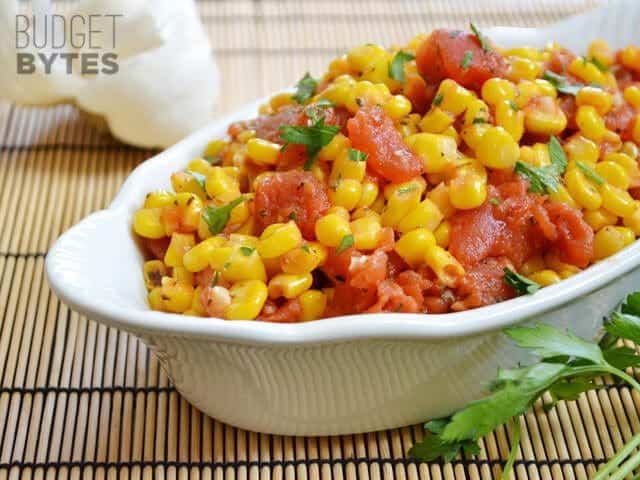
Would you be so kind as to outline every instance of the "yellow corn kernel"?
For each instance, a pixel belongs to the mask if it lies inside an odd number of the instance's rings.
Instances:
[[[193,274],[183,266],[177,266],[173,267],[172,276],[177,281],[182,283],[186,283],[192,285],[193,283]]]
[[[165,237],[165,228],[162,222],[162,209],[158,208],[144,208],[137,211],[134,216],[133,228],[136,234],[146,238],[157,239]]]
[[[170,267],[183,266],[183,258],[186,252],[195,246],[195,239],[193,234],[172,233],[171,240],[165,254],[164,261],[165,265]]]
[[[259,165],[274,165],[278,158],[281,147],[280,145],[260,138],[252,138],[247,141],[247,154],[249,158]]]
[[[450,200],[452,205],[456,208],[463,210],[476,208],[483,204],[487,196],[487,181],[475,174],[468,174],[466,175],[458,176],[451,180],[449,187]]]
[[[394,249],[399,256],[403,258],[411,267],[416,267],[425,262],[425,251],[436,246],[436,241],[433,233],[425,228],[417,228],[417,229],[404,233],[394,245]]]
[[[351,234],[350,226],[348,220],[336,214],[329,213],[316,221],[315,228],[316,237],[321,244],[330,247],[337,247],[345,236]]]
[[[594,260],[601,260],[614,254],[621,250],[635,241],[635,233],[630,229],[625,227],[605,226],[595,234],[594,241]]]
[[[229,320],[253,320],[258,316],[263,307],[268,295],[268,289],[264,282],[257,280],[246,280],[233,285],[229,291],[231,298],[231,303],[225,308],[225,317]]]
[[[374,202],[378,196],[379,190],[377,183],[369,181],[364,181],[362,184],[361,195],[357,207],[371,207]]]
[[[160,300],[163,311],[174,313],[182,313],[190,308],[193,300],[194,289],[192,285],[186,283],[178,282],[175,278],[165,277],[162,280]]]
[[[350,215],[349,211],[345,208],[341,206],[333,206],[328,209],[326,213],[329,214],[335,214],[343,218],[348,221],[350,219]]]
[[[566,128],[567,122],[566,115],[552,97],[542,96],[534,99],[523,109],[525,117],[525,125],[526,131],[536,134],[543,135],[553,135],[558,134]]]
[[[455,207],[450,203],[449,187],[443,183],[441,183],[431,190],[431,191],[427,193],[427,197],[437,206],[440,212],[441,212],[445,219],[448,218],[455,213]]]
[[[409,193],[421,196],[426,187],[426,181],[421,176],[417,176],[407,182],[391,184],[386,185],[383,191],[384,197],[388,199],[392,197],[395,194],[401,193],[402,195]]]
[[[632,129],[631,133],[632,139],[636,144],[640,144],[640,116],[637,116],[632,122]]]
[[[380,234],[382,229],[379,218],[371,216],[366,216],[350,222],[350,226],[354,239],[354,245],[357,250],[371,250],[376,248],[379,242]]]
[[[603,199],[600,193],[594,184],[586,178],[582,171],[577,168],[567,169],[564,177],[566,186],[569,192],[573,198],[579,205],[588,210],[596,210],[602,205]]]
[[[613,161],[602,161],[595,165],[595,171],[610,184],[623,190],[628,190],[630,183],[630,177],[624,167]]]
[[[635,159],[635,157],[622,152],[610,152],[605,155],[603,161],[606,162],[614,162],[621,166],[624,170],[630,177],[635,176],[640,172],[638,168],[638,164]],[[630,144],[635,146],[632,142],[625,142]],[[633,156],[633,151],[630,152]]]
[[[268,286],[269,298],[275,298],[284,297],[289,299],[296,298],[305,291],[309,289],[313,281],[313,276],[309,273],[299,275],[287,274],[279,274],[273,277],[269,282]]]
[[[546,265],[543,257],[539,255],[537,255],[530,258],[524,262],[519,271],[522,275],[529,276],[534,273],[545,269]]]
[[[554,270],[545,269],[533,273],[528,276],[529,279],[535,282],[544,287],[560,282],[561,280],[560,276]]]
[[[613,225],[617,223],[618,219],[617,215],[615,215],[602,208],[595,210],[586,210],[583,214],[584,220],[595,232],[606,226]]]
[[[635,71],[640,63],[640,48],[632,45],[626,47],[619,51],[618,56],[619,62],[624,66]]]
[[[381,221],[384,226],[395,226],[410,212],[417,207],[420,202],[423,189],[413,182],[407,182],[399,188],[394,188],[389,195],[387,203],[381,215]]]
[[[602,197],[602,206],[611,213],[624,218],[633,214],[636,207],[635,201],[628,192],[610,184],[605,184],[600,187],[600,193]]]
[[[233,252],[233,246],[222,246],[214,249],[210,252],[209,257],[209,264],[213,270],[216,270],[220,272],[224,269],[227,263]]]
[[[602,66],[608,67],[614,63],[615,59],[615,55],[606,41],[602,39],[596,39],[590,43],[587,52],[587,57],[591,59],[596,59]]]
[[[353,211],[351,215],[351,219],[354,220],[361,218],[368,217],[372,217],[380,220],[381,217],[380,214],[371,209],[367,207],[360,207]]]
[[[465,274],[465,270],[455,258],[446,250],[436,245],[427,248],[423,255],[426,263],[434,272],[440,281],[447,287],[455,287],[458,283],[459,279]]]
[[[341,179],[334,188],[329,190],[329,197],[332,204],[343,207],[348,210],[354,209],[360,200],[362,188],[361,184],[359,181],[351,179]]]
[[[539,85],[532,81],[527,80],[523,80],[517,83],[517,87],[516,96],[514,100],[518,107],[523,108],[535,97],[542,95],[542,91]]]
[[[524,132],[524,112],[518,108],[512,101],[503,101],[496,104],[495,111],[495,117],[496,125],[505,129],[513,138],[518,143]]]
[[[290,274],[301,274],[310,273],[324,262],[327,256],[327,248],[316,242],[311,242],[295,248],[280,257],[280,265],[282,272]]]
[[[266,283],[267,277],[265,267],[260,257],[255,248],[243,245],[236,245],[233,249],[232,253],[223,265],[222,274],[223,278],[231,282],[235,282],[247,280],[260,280]]]
[[[450,224],[448,221],[443,221],[434,231],[434,235],[437,245],[443,248],[447,248],[449,244],[449,240]]]
[[[639,149],[637,145],[631,141],[627,141],[623,143],[623,144],[619,153],[618,154],[626,155],[633,160],[637,159],[639,153]]]
[[[245,143],[251,139],[255,137],[256,134],[255,130],[244,130],[236,136],[236,140],[241,143]]]
[[[351,143],[350,139],[341,133],[337,133],[332,139],[326,146],[321,149],[318,155],[320,159],[327,161],[331,161],[335,160],[342,151],[347,150],[351,147]]]
[[[623,94],[625,101],[632,105],[633,107],[638,108],[640,107],[640,88],[636,85],[632,85],[624,88]]]
[[[369,68],[375,60],[386,58],[388,54],[387,50],[382,46],[373,44],[365,44],[352,48],[347,54],[347,61],[351,69],[359,72],[363,72]]]
[[[172,205],[175,199],[175,195],[173,193],[167,192],[163,190],[158,190],[153,192],[148,193],[145,198],[144,208],[159,208]]]
[[[302,236],[298,227],[295,222],[290,221],[286,223],[276,223],[268,226],[263,232],[260,238],[257,248],[259,255],[263,258],[272,258],[277,257],[300,245],[302,241]]]
[[[351,160],[349,149],[344,149],[337,156],[331,168],[331,175],[330,179],[332,184],[338,183],[339,180],[353,180],[359,183],[362,181],[367,170],[367,161]]]
[[[536,79],[534,82],[540,91],[540,95],[549,97],[553,98],[557,98],[557,91],[555,86],[548,81],[544,79]]]
[[[485,123],[489,122],[490,115],[489,108],[486,103],[482,100],[478,99],[473,99],[469,104],[464,114],[464,124],[469,125],[481,123]]]
[[[385,103],[390,96],[389,90],[384,83],[373,83],[370,81],[363,80],[355,83],[355,84],[349,93],[345,106],[351,113],[356,113],[362,105],[381,105]]]
[[[453,139],[456,145],[456,146],[460,144],[461,138],[454,126],[450,126],[442,132],[442,135],[447,136]]]
[[[318,319],[322,317],[327,305],[327,296],[322,291],[316,290],[308,290],[297,297],[301,307],[301,321],[309,321]]]
[[[211,198],[214,198],[222,202],[229,202],[240,196],[240,189],[239,182],[231,176],[221,167],[214,167],[206,180],[206,191]]]
[[[636,235],[640,236],[640,207],[638,207],[632,214],[624,218],[624,225],[632,230]]]
[[[453,80],[451,79],[444,79],[440,84],[437,93],[442,99],[439,107],[455,116],[459,115],[464,112],[474,98],[472,92],[463,87]]]
[[[281,93],[275,95],[271,97],[269,101],[269,105],[274,112],[279,110],[282,106],[291,105],[294,101],[290,93]]]
[[[558,187],[556,192],[549,192],[549,198],[553,201],[561,202],[566,204],[574,208],[578,208],[578,205],[565,186],[560,184]]]
[[[349,63],[345,54],[332,60],[329,65],[327,74],[329,79],[348,73],[350,70]]]
[[[419,123],[420,130],[423,132],[436,134],[441,133],[453,124],[454,119],[453,115],[439,107],[434,106],[427,112]]]
[[[613,103],[613,99],[610,93],[600,88],[586,86],[579,90],[576,96],[576,102],[578,106],[582,106],[589,105],[595,108],[600,115],[604,115],[610,111]]]
[[[576,115],[576,122],[582,134],[593,141],[598,142],[602,140],[606,132],[606,128],[604,120],[598,113],[594,107],[589,105],[585,105],[578,108]]]
[[[411,102],[403,95],[393,95],[388,101],[384,103],[383,108],[389,117],[396,121],[400,120],[402,118],[407,115],[411,112],[412,106]]]
[[[521,57],[513,56],[509,57],[510,65],[509,78],[514,81],[525,80],[534,80],[542,74],[543,66],[543,62],[535,61]]]
[[[568,71],[588,84],[597,84],[602,85],[606,83],[606,79],[603,73],[599,70],[597,66],[591,62],[589,62],[584,58],[578,58],[574,59],[568,67]]]
[[[441,223],[444,217],[437,205],[430,198],[426,198],[400,220],[396,227],[399,232],[404,233],[408,232],[417,228],[425,228],[433,232]]]
[[[172,187],[176,193],[181,193],[185,192],[192,193],[201,198],[206,198],[207,195],[203,187],[206,177],[196,172],[174,172],[171,176]]]
[[[483,100],[490,105],[495,106],[503,102],[515,99],[516,93],[516,89],[514,84],[508,80],[495,77],[489,79],[482,84],[481,95]]]
[[[162,298],[162,287],[156,287],[151,290],[148,294],[147,300],[151,309],[157,311],[162,311],[164,310]]]
[[[600,155],[600,151],[597,145],[593,141],[586,137],[581,135],[574,135],[569,140],[564,143],[563,148],[567,155],[569,161],[581,161],[590,165],[595,165]]]
[[[211,172],[212,166],[208,161],[202,158],[195,158],[188,163],[186,170],[198,173],[206,177]]]
[[[509,56],[515,56],[529,59],[535,61],[541,61],[544,59],[543,52],[537,48],[531,47],[515,47],[503,52],[504,55]]]
[[[476,151],[477,158],[485,167],[496,169],[512,169],[519,157],[520,150],[518,144],[508,132],[501,127],[490,127],[480,139]]]
[[[146,287],[149,291],[157,287],[161,286],[161,278],[168,275],[168,271],[166,267],[162,261],[158,260],[152,260],[144,263],[143,268],[143,275]]]
[[[195,288],[190,309],[190,310],[194,316],[205,316],[206,312],[203,306],[201,300],[202,288],[203,287],[199,286]]]
[[[455,140],[448,136],[444,135],[428,133],[419,133],[405,138],[407,144],[424,162],[424,168],[426,173],[441,173],[448,169],[457,157],[457,146]]]
[[[216,139],[209,142],[206,146],[203,153],[206,156],[214,157],[220,154],[223,149],[229,144],[226,140]]]
[[[490,124],[486,123],[480,124],[474,124],[466,126],[461,129],[461,136],[465,143],[472,149],[477,150],[481,137],[490,129],[494,127]]]
[[[249,247],[256,248],[258,244],[258,238],[252,235],[237,232],[229,235],[228,239],[230,244],[233,245],[247,246]]]
[[[200,197],[193,193],[184,192],[176,194],[175,198],[174,205],[180,208],[181,216],[180,222],[182,230],[193,231],[197,231],[201,216],[203,207],[203,203]],[[173,233],[168,231],[168,225],[165,225],[166,234]]]
[[[191,272],[198,272],[203,270],[208,267],[213,250],[222,246],[226,243],[224,237],[210,237],[194,246],[184,254],[182,261],[185,268],[186,268]]]

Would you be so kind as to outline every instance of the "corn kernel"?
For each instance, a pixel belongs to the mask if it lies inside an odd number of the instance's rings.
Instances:
[[[232,283],[247,280],[258,280],[266,282],[267,277],[265,267],[260,257],[255,248],[242,245],[235,245],[233,250],[227,261],[223,264],[222,275],[224,279]]]
[[[513,138],[517,142],[520,140],[524,132],[524,113],[522,110],[513,108],[514,104],[510,101],[499,102],[496,106],[495,115],[496,125],[505,129]]]
[[[396,227],[399,232],[405,233],[415,229],[423,227],[431,231],[434,231],[442,221],[444,217],[437,205],[430,198],[426,198],[400,220]]]
[[[583,58],[576,58],[569,64],[568,71],[588,84],[597,84],[602,85],[606,83],[605,75],[599,70],[597,66]]]
[[[600,151],[597,145],[593,141],[586,137],[581,135],[573,135],[568,141],[564,143],[563,147],[567,155],[569,161],[581,161],[590,165],[595,165],[600,155]]]
[[[587,53],[588,58],[592,59],[596,59],[600,64],[606,67],[610,66],[614,63],[615,59],[614,53],[606,41],[602,39],[596,39],[590,43]]]
[[[301,307],[301,321],[306,321],[315,320],[321,318],[326,308],[327,300],[327,296],[322,291],[316,290],[308,290],[297,297]]]
[[[639,149],[637,145],[634,143],[630,141],[625,141],[627,142],[624,142],[619,153],[617,154],[620,154],[625,155],[634,160],[637,159],[639,153]]]
[[[433,233],[425,228],[419,228],[403,234],[395,244],[394,249],[410,266],[415,267],[425,262],[425,251],[430,248],[436,246],[436,241]]]
[[[184,266],[191,272],[198,272],[203,270],[208,267],[213,250],[224,245],[225,241],[223,237],[210,237],[194,246],[184,254],[182,261]]]
[[[419,123],[420,130],[423,132],[436,134],[442,132],[452,125],[454,119],[453,115],[436,106],[431,108],[424,116]]]
[[[458,176],[451,180],[449,187],[450,200],[452,205],[458,209],[464,210],[476,208],[483,204],[487,196],[487,182],[477,175],[472,174]]]
[[[183,257],[189,250],[195,246],[195,240],[194,235],[190,234],[173,233],[168,247],[165,254],[164,261],[165,265],[170,267],[183,266]]]
[[[351,147],[351,143],[350,139],[341,133],[337,133],[332,139],[329,143],[321,149],[318,155],[320,159],[327,161],[334,161],[338,156],[342,152],[347,150]]]
[[[560,282],[561,280],[560,276],[553,270],[546,269],[530,274],[528,278],[533,281],[544,287]]]
[[[427,194],[427,198],[429,198],[438,208],[440,212],[441,212],[445,219],[448,218],[455,213],[455,207],[450,203],[449,187],[443,183],[440,183]]]
[[[542,91],[539,85],[533,81],[527,80],[523,80],[517,83],[517,87],[516,96],[514,100],[518,107],[523,108],[528,105],[531,100],[536,97],[542,95]]]
[[[426,263],[434,272],[440,281],[447,287],[455,287],[458,283],[460,279],[465,273],[464,269],[453,255],[439,246],[435,245],[427,248],[423,255]]]
[[[330,178],[332,184],[338,184],[339,181],[349,179],[360,183],[364,179],[367,164],[366,161],[351,160],[349,153],[349,149],[343,149],[338,155],[333,163]]]
[[[453,80],[451,79],[444,79],[440,84],[436,95],[441,95],[442,100],[439,107],[455,116],[459,115],[464,112],[474,98],[472,92],[463,87]]]
[[[631,229],[625,227],[605,226],[595,234],[594,241],[594,260],[601,260],[610,256],[616,253],[632,243],[635,239],[635,235]]]
[[[309,273],[299,275],[287,274],[279,274],[273,277],[269,282],[268,286],[269,298],[275,298],[284,297],[289,299],[296,298],[305,291],[309,289],[313,281],[313,276]]]
[[[263,139],[253,138],[247,141],[247,154],[249,158],[259,165],[274,165],[277,161],[281,147],[280,145]]]
[[[630,85],[624,89],[623,94],[625,101],[627,102],[635,108],[640,108],[640,88],[636,85]]]
[[[417,207],[420,202],[423,189],[417,182],[407,182],[398,186],[394,186],[394,188],[389,190],[389,197],[386,205],[381,215],[381,221],[384,226],[395,226],[410,212]]]
[[[527,132],[542,135],[553,135],[558,134],[566,128],[567,122],[566,116],[560,107],[552,97],[544,96],[540,96],[532,99],[523,109],[525,117],[525,127]]]
[[[153,192],[148,193],[145,199],[144,208],[159,208],[172,205],[175,199],[175,195],[169,192],[158,190]]]
[[[490,105],[495,106],[503,102],[515,99],[516,93],[516,89],[514,84],[508,80],[495,77],[489,79],[482,84],[481,95],[484,101]]]
[[[357,250],[370,250],[375,249],[378,245],[382,228],[379,219],[371,216],[356,219],[349,224],[354,238],[354,245]]]
[[[479,144],[482,137],[493,125],[486,123],[482,124],[474,124],[463,127],[461,131],[461,136],[465,143],[473,150],[477,150]]]
[[[624,218],[624,225],[629,228],[638,236],[640,236],[640,207],[638,207],[632,214]]]
[[[211,173],[206,180],[206,191],[211,198],[214,198],[221,202],[229,202],[240,196],[240,187],[238,181],[231,176],[221,167],[214,167]]]
[[[501,127],[491,127],[480,139],[476,151],[477,158],[485,167],[496,169],[512,169],[519,157],[520,150],[518,144],[508,132]]]
[[[295,222],[291,221],[285,223],[276,223],[268,226],[263,232],[260,238],[257,248],[259,255],[263,258],[272,258],[277,257],[300,245],[302,241],[302,236]]]
[[[541,96],[547,96],[553,98],[557,98],[557,91],[555,86],[547,80],[543,79],[536,79],[534,82],[538,88]]]
[[[606,132],[606,128],[604,120],[598,113],[594,107],[589,105],[585,105],[578,108],[576,115],[576,122],[582,134],[592,140],[598,142],[602,140]]]
[[[312,272],[316,268],[324,262],[327,256],[327,252],[326,247],[316,242],[306,243],[289,251],[280,258],[280,262],[281,270],[285,273],[298,275]]]
[[[586,178],[582,171],[577,168],[567,169],[564,177],[566,186],[573,199],[584,208],[588,210],[596,210],[602,205],[603,199],[600,193],[594,184]]]
[[[207,178],[196,172],[176,172],[171,175],[171,181],[173,189],[177,193],[187,192],[192,193],[203,199],[206,199],[207,195],[204,189],[203,184]]]
[[[443,248],[447,248],[449,244],[449,240],[450,224],[448,221],[444,221],[434,230],[434,235],[437,245]]]
[[[253,320],[258,316],[263,307],[268,295],[268,289],[264,282],[257,280],[248,280],[234,284],[229,291],[232,300],[225,310],[225,317],[229,320]]]
[[[539,255],[531,257],[523,263],[519,271],[523,275],[530,277],[532,273],[538,272],[545,269],[546,265],[543,257]]]
[[[448,169],[457,157],[457,146],[455,140],[450,137],[443,135],[428,133],[419,133],[405,138],[407,144],[424,162],[424,168],[426,173],[441,173]]]
[[[481,123],[485,123],[489,122],[490,115],[489,108],[485,102],[478,99],[473,99],[469,104],[464,114],[464,124],[469,125]]]
[[[579,90],[576,96],[576,102],[578,106],[590,105],[595,108],[600,115],[604,115],[610,111],[613,103],[612,95],[603,89],[587,86]]]
[[[388,101],[384,103],[383,108],[386,114],[395,121],[399,120],[410,113],[412,108],[411,102],[403,95],[393,95]]]
[[[632,121],[632,129],[631,133],[632,139],[636,144],[640,144],[640,116],[638,116],[633,120]]]
[[[219,139],[214,139],[207,144],[204,151],[204,155],[210,157],[214,157],[220,154],[224,148],[228,145],[227,141]]]
[[[157,287],[161,286],[161,278],[168,275],[168,271],[166,267],[162,261],[158,260],[152,260],[144,263],[143,268],[143,273],[145,284],[148,290],[151,290]]]
[[[600,187],[600,193],[602,197],[602,206],[611,213],[624,218],[633,214],[636,207],[635,201],[628,192],[612,185],[608,184],[605,184]]]
[[[163,311],[174,313],[183,313],[191,307],[194,291],[193,285],[179,282],[176,279],[168,277],[164,277],[162,282],[160,299]]]
[[[315,226],[315,231],[316,237],[321,244],[331,247],[337,247],[345,236],[351,234],[350,226],[348,220],[338,215],[330,213],[317,220]]]
[[[623,190],[628,190],[630,183],[630,177],[626,170],[619,164],[613,161],[601,161],[595,167],[595,171],[609,183]]]
[[[378,196],[379,190],[377,183],[369,181],[364,181],[362,184],[361,195],[357,207],[370,207],[375,201]]]
[[[509,78],[514,81],[523,80],[534,80],[541,75],[543,67],[542,62],[536,61],[521,57],[513,56],[509,58],[510,64]]]
[[[157,239],[165,237],[165,228],[161,219],[162,211],[160,208],[144,208],[139,210],[135,213],[133,227],[136,234],[146,238]]]
[[[568,205],[573,208],[579,208],[577,203],[564,185],[559,184],[556,192],[550,192],[549,195],[550,200],[564,203]]]
[[[339,181],[335,187],[329,190],[329,198],[332,204],[345,208],[348,210],[353,210],[360,200],[360,197],[362,193],[362,184],[358,181],[347,178]]]
[[[606,226],[614,225],[618,222],[618,217],[604,209],[601,208],[596,210],[588,210],[583,213],[584,220],[595,232]]]

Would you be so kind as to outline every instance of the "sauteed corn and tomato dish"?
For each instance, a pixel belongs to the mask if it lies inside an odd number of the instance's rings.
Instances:
[[[372,44],[363,45],[332,61],[322,79],[305,74],[293,93],[278,94],[260,108],[259,117],[229,125],[227,138],[210,141],[202,155],[171,176],[173,191],[150,191],[134,218],[133,228],[148,256],[143,273],[151,309],[196,316],[286,322],[306,321],[339,315],[373,312],[442,313],[472,309],[527,294],[571,276],[630,245],[640,233],[640,171],[638,161],[640,133],[640,48],[631,46],[615,52],[603,41],[592,41],[583,57],[552,43],[543,49],[525,47],[506,50],[495,46],[472,24],[469,31],[438,30],[415,38],[404,47],[388,49]]]

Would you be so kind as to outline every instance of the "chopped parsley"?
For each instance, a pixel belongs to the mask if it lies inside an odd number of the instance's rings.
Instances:
[[[206,176],[200,173],[194,171],[188,170],[184,171],[186,173],[193,177],[200,187],[204,190],[206,189]]]
[[[600,71],[604,73],[608,72],[609,68],[599,60],[595,57],[592,57],[588,59],[589,62],[594,64]]]
[[[604,185],[607,181],[587,164],[579,160],[576,160],[576,164],[584,174],[585,176],[599,185]]]
[[[489,202],[494,205],[499,205],[501,202],[499,198],[494,197],[490,199],[489,198]]]
[[[548,70],[543,73],[543,78],[551,83],[556,89],[560,93],[576,96],[578,91],[585,86],[581,84],[571,84],[568,78]]]
[[[533,294],[537,292],[541,287],[539,284],[515,272],[507,267],[504,267],[504,275],[503,279],[505,283],[515,289],[518,295]]]
[[[206,207],[202,215],[203,220],[207,223],[210,232],[214,235],[216,235],[222,231],[228,222],[230,217],[231,211],[245,200],[244,196],[240,196],[227,204],[219,207],[209,206]]]
[[[351,234],[347,234],[349,235],[346,235],[342,238],[340,243],[336,249],[336,253],[339,254],[346,250],[354,245],[354,236]]]
[[[349,148],[348,152],[348,156],[349,160],[356,162],[363,162],[367,160],[368,154],[359,150],[351,148]]]
[[[289,144],[306,145],[307,160],[304,165],[304,170],[310,170],[313,165],[320,150],[329,143],[340,130],[340,126],[336,125],[325,125],[323,116],[314,120],[311,126],[287,125],[281,125],[279,129],[281,138],[285,143],[282,148],[284,149]]]
[[[480,30],[472,23],[469,24],[471,30],[476,37],[478,39],[482,49],[486,52],[491,51],[491,46],[486,36],[484,36]]]
[[[405,63],[415,59],[415,57],[413,54],[399,50],[394,56],[391,62],[389,63],[388,72],[389,77],[402,83],[404,83],[405,79],[404,67]]]
[[[508,103],[511,109],[517,112],[519,109],[518,105],[512,100],[508,100]]]
[[[482,124],[487,123],[485,119],[480,117],[477,117],[472,120],[472,124]]]
[[[292,97],[297,103],[302,104],[306,103],[306,101],[314,95],[316,91],[318,83],[317,80],[310,76],[311,75],[307,72],[302,79],[297,82],[296,87],[296,93]]]
[[[215,287],[219,282],[221,275],[221,273],[217,270],[216,270],[213,275],[213,277],[211,283],[211,287]]]
[[[556,137],[552,136],[550,139],[549,146],[550,165],[539,167],[530,165],[521,161],[517,161],[515,167],[515,172],[528,180],[530,184],[529,191],[544,194],[544,193],[557,192],[560,180],[560,176],[565,172],[568,162],[565,154],[560,143]]]
[[[219,155],[203,155],[202,158],[207,161],[210,165],[219,165],[222,161],[222,157]]]
[[[303,244],[301,248],[303,248],[301,249],[307,253],[311,254],[311,249],[308,244]]]
[[[297,217],[296,213],[293,211],[291,212],[290,212],[288,216],[289,220],[295,221]]]
[[[432,102],[432,105],[437,106],[439,106],[442,102],[444,98],[444,96],[442,93],[438,93],[434,98]]]
[[[248,257],[252,255],[255,250],[255,248],[250,247],[246,246],[242,246],[241,245],[240,250],[243,255]]]
[[[466,69],[464,70],[468,69],[472,62],[473,58],[473,52],[470,50],[466,50],[464,53],[463,57],[460,64],[461,68]]]

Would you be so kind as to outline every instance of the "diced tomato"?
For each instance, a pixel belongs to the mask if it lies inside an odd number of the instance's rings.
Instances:
[[[381,282],[377,285],[377,302],[366,311],[369,313],[387,312],[410,313],[416,313],[420,311],[420,306],[412,296],[407,295],[404,291],[398,284],[388,279]]]
[[[572,52],[564,48],[557,48],[552,51],[547,66],[548,69],[556,73],[561,74],[565,74],[568,68],[571,63],[576,57]]]
[[[347,122],[347,128],[353,147],[368,154],[367,164],[373,172],[395,183],[406,181],[422,173],[423,169],[423,161],[413,153],[404,142],[402,136],[394,127],[393,122],[379,106],[365,106],[359,110],[357,114]]]
[[[565,115],[567,119],[567,129],[572,130],[577,130],[578,128],[576,121],[577,106],[576,101],[574,96],[570,95],[562,95],[559,100],[559,105]]]
[[[425,291],[431,287],[433,283],[417,272],[412,270],[406,270],[399,274],[395,279],[396,283],[401,287],[405,294],[411,296],[416,301],[418,305],[423,305]]]
[[[376,300],[376,289],[359,289],[344,283],[336,283],[333,294],[330,298],[325,312],[327,316],[332,316],[345,315],[363,312],[367,310]]]
[[[314,230],[316,221],[326,212],[330,205],[325,185],[310,173],[297,170],[290,171],[276,172],[262,179],[256,187],[255,196],[255,213],[256,225],[259,233],[267,226],[273,223],[286,222],[293,219],[299,227],[304,238],[311,240],[315,238]]]
[[[301,306],[297,298],[286,300],[280,307],[274,300],[267,300],[258,318],[260,320],[268,322],[281,323],[290,323],[299,321],[302,313]]]
[[[164,237],[157,239],[151,239],[139,237],[143,240],[142,241],[143,247],[145,251],[149,253],[153,259],[158,259],[163,260],[170,242],[170,237]]]
[[[505,257],[499,257],[497,258],[487,258],[468,271],[461,281],[456,291],[458,300],[451,305],[451,309],[455,311],[466,310],[496,303],[514,297],[515,293],[514,289],[504,282],[504,268],[514,269],[512,263]]]
[[[387,277],[387,268],[388,256],[381,250],[376,250],[370,255],[357,258],[352,257],[352,261],[349,267],[348,282],[351,286],[362,289],[374,288],[376,285]]]
[[[483,50],[477,37],[469,33],[443,29],[434,31],[419,47],[416,56],[417,68],[428,83],[436,84],[446,78],[450,78],[467,88],[479,91],[486,80],[493,77],[504,77],[507,72],[507,65],[503,58],[496,52],[492,50]]]
[[[635,113],[632,107],[626,103],[622,103],[614,108],[606,114],[605,119],[607,129],[620,133],[623,140],[631,140],[632,121],[635,117]]]
[[[403,89],[403,94],[412,102],[412,111],[417,113],[424,114],[428,109],[436,93],[437,85],[433,84],[427,84],[423,78],[416,72],[412,74],[407,74]]]
[[[562,261],[583,268],[589,264],[593,257],[593,240],[594,234],[592,229],[584,220],[580,211],[560,202],[545,203],[545,207],[552,222],[556,225],[557,231],[557,237],[553,244],[558,251],[559,257]]]

